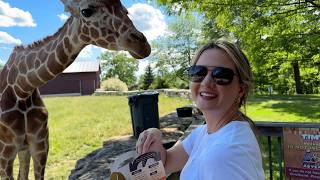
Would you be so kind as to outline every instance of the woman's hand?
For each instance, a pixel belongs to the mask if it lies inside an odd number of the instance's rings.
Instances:
[[[163,147],[162,144],[161,140],[162,136],[162,132],[159,129],[155,128],[150,128],[140,133],[138,140],[136,144],[136,150],[138,155],[145,154],[143,153],[154,151],[160,151],[160,148]]]

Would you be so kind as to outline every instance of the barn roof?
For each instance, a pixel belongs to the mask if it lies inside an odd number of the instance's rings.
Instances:
[[[65,73],[72,73],[89,72],[98,72],[100,67],[100,62],[98,61],[75,61],[68,67],[62,72]]]

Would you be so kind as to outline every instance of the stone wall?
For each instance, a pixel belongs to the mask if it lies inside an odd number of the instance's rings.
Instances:
[[[94,95],[99,96],[104,96],[102,95],[109,96],[116,96],[114,95],[123,96],[127,96],[134,95],[140,93],[148,92],[152,92],[156,91],[169,97],[179,97],[189,99],[191,99],[191,95],[190,90],[182,89],[160,89],[144,91],[122,91],[124,92],[116,91],[104,91],[100,89],[97,89],[94,94]]]
[[[75,168],[71,172],[68,180],[97,180],[108,179],[112,172],[114,168],[118,169],[125,168],[132,159],[134,158],[130,156],[124,160],[120,157],[127,153],[135,150],[136,140],[134,136],[122,136],[120,137],[114,137],[104,142],[102,147],[94,151],[83,158],[77,161]],[[191,117],[177,117],[176,111],[158,119],[160,122],[160,129],[163,133],[163,139],[164,147],[168,148],[172,146],[177,140],[182,139],[191,132],[191,130],[204,122],[203,117],[199,114],[195,114]],[[178,174],[173,174],[166,179],[172,180],[177,178]],[[116,165],[118,167],[113,167]]]

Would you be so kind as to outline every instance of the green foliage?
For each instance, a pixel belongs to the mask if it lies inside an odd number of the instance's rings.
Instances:
[[[101,55],[100,60],[101,58],[102,70],[102,78],[103,80],[111,77],[116,77],[127,84],[129,86],[131,86],[135,84],[136,80],[135,73],[138,69],[138,61],[135,59],[127,56],[126,54],[118,52],[110,52],[108,51]]]
[[[103,90],[110,91],[128,91],[128,87],[127,86],[124,82],[117,78],[109,78],[106,80],[102,81],[101,86]]]
[[[151,67],[150,64],[146,67],[145,74],[143,76],[143,81],[142,88],[145,90],[149,89],[150,86],[154,80],[154,75]]]
[[[185,72],[188,66],[189,67],[196,50],[203,40],[202,38],[203,36],[201,31],[202,25],[201,17],[199,14],[191,13],[184,13],[174,17],[168,26],[170,32],[165,36],[161,38],[154,41],[152,45],[155,49],[152,54],[152,58],[156,60],[157,75],[161,77],[165,77],[169,79],[179,79],[187,82],[188,80]]]
[[[222,1],[202,0],[157,0],[158,3],[165,6],[170,13],[192,12],[197,11],[204,14],[204,18],[206,23],[202,29],[207,39],[214,39],[222,35],[235,40],[241,48],[245,51],[252,63],[254,71],[256,88],[261,88],[270,84],[274,85],[274,90],[279,93],[290,94],[295,93],[318,93],[320,80],[320,65],[319,61],[320,47],[320,18],[319,13],[320,5],[319,1],[300,1],[296,0],[292,1],[280,0],[253,1],[249,0],[226,0]],[[212,36],[212,32],[216,32],[216,36]]]

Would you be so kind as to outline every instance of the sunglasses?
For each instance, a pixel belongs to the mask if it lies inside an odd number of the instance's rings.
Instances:
[[[208,67],[214,67],[211,71],[211,76],[215,83],[219,85],[229,85],[233,80],[233,76],[235,76],[236,75],[232,69],[224,67],[206,66],[196,65],[194,65],[188,68],[188,74],[192,83],[193,82],[199,83],[203,81],[203,80],[206,76],[209,70],[208,71]]]

